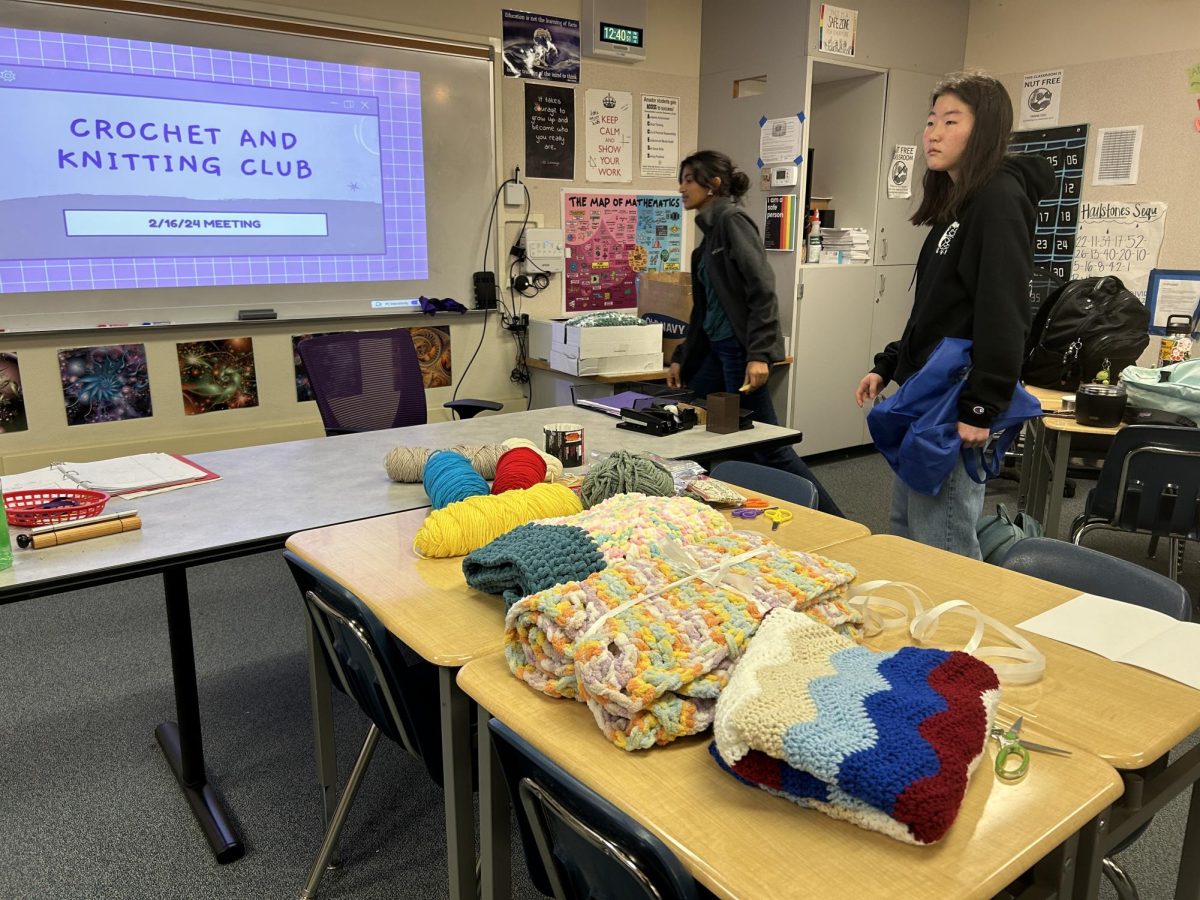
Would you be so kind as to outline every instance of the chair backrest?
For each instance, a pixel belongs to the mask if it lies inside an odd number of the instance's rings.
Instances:
[[[422,759],[434,780],[442,784],[438,681],[436,667],[419,658],[394,638],[365,604],[351,592],[287,550],[284,555],[304,599],[327,670],[334,685],[352,697],[368,717],[388,736],[415,756]]]
[[[297,349],[308,375],[312,390],[328,434],[375,430],[427,423],[428,414],[424,386],[411,334],[406,327],[376,331],[339,333],[308,338],[298,344]]]
[[[531,880],[538,891],[561,900],[626,900],[645,897],[655,900],[695,900],[697,893],[694,880],[665,844],[609,802],[577,780],[497,719],[488,723],[514,805]]]
[[[1029,575],[1086,593],[1095,594],[1161,612],[1181,621],[1189,621],[1191,614],[1191,600],[1187,591],[1175,581],[1140,565],[1081,546],[1048,538],[1028,538],[1015,543],[1002,562],[1001,567]]]
[[[1119,431],[1114,437],[1100,473],[1088,511],[1089,518],[1106,520],[1122,530],[1200,538],[1200,429],[1174,426],[1132,425]]]
[[[712,477],[744,488],[751,491],[760,492],[797,505],[815,509],[818,505],[818,494],[815,485],[804,477],[759,464],[735,460],[718,463],[710,473]]]

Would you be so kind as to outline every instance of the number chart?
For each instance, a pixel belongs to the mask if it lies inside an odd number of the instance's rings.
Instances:
[[[1056,177],[1054,189],[1040,202],[1036,215],[1034,246],[1035,273],[1032,287],[1036,306],[1059,284],[1071,279],[1079,214],[1088,128],[1086,124],[1016,132],[1009,146],[1009,152],[1042,156],[1050,162]]]

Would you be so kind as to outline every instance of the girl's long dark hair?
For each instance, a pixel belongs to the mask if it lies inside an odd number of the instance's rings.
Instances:
[[[958,172],[958,181],[952,180],[947,172],[926,170],[922,181],[923,193],[920,205],[911,218],[914,225],[944,224],[955,220],[968,200],[996,174],[1004,160],[1011,135],[1013,118],[1011,100],[1003,85],[996,79],[982,74],[958,73],[944,79],[935,87],[930,100],[931,107],[943,95],[954,95],[970,107],[974,116],[974,123]]]
[[[713,191],[714,195],[730,197],[740,204],[742,196],[748,191],[750,185],[749,176],[735,167],[730,157],[718,151],[701,150],[687,157],[679,164],[679,179],[682,183],[684,167],[690,167],[695,182]],[[718,177],[721,181],[713,187]]]

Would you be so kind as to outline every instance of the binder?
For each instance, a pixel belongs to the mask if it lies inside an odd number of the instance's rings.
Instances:
[[[217,480],[219,476],[181,455],[161,453],[149,453],[87,463],[57,462],[46,468],[3,477],[5,490],[30,490],[80,487],[104,492],[129,499]]]

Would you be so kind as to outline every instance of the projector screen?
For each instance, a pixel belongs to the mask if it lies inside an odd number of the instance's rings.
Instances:
[[[284,318],[382,314],[411,307],[420,294],[469,300],[471,273],[478,267],[496,178],[492,63],[487,49],[468,54],[375,44],[368,35],[345,41],[294,33],[4,0],[0,5],[0,119],[17,131],[6,138],[7,165],[0,176],[0,318],[11,331],[167,322],[180,324],[229,321],[243,308],[273,308]],[[482,118],[486,136],[470,140]]]

